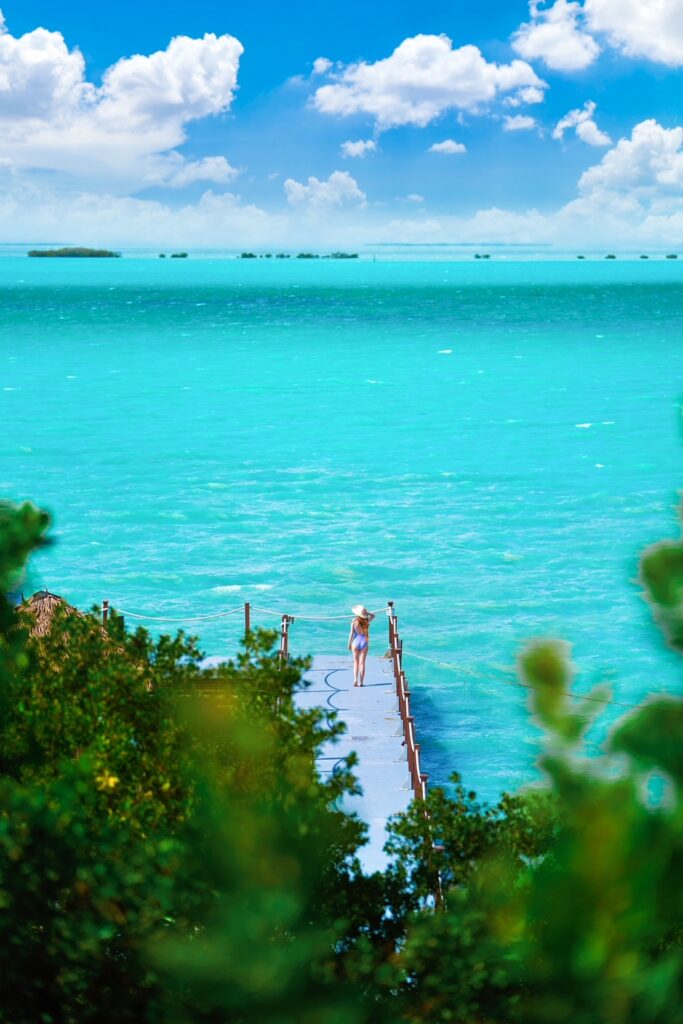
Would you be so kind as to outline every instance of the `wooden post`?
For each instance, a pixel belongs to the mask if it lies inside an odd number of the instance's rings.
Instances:
[[[107,627],[107,623],[109,615],[109,600],[104,599],[102,603],[102,618],[103,626]]]
[[[282,614],[281,639],[281,644],[280,655],[283,660],[288,660],[289,653],[288,636],[288,630],[290,617],[286,614]]]
[[[388,609],[388,621],[389,647],[393,649],[393,627],[394,605],[394,601],[387,601]]]
[[[250,633],[251,629],[250,618],[250,602],[245,602],[244,608],[245,626],[245,636]]]

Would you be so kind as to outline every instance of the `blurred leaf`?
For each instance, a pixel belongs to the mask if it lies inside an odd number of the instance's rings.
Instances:
[[[640,567],[641,579],[654,613],[655,618],[663,630],[668,641],[677,649],[683,650],[683,543],[670,541],[665,541],[646,550],[641,560]]]
[[[679,784],[683,784],[683,701],[667,698],[654,700],[622,721],[611,737],[610,746],[612,750],[628,754],[645,769],[657,768],[667,773]]]

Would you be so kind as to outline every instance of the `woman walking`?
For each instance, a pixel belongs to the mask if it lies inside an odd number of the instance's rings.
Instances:
[[[351,625],[348,644],[348,648],[353,654],[354,678],[354,686],[364,686],[366,660],[369,647],[369,625],[375,616],[366,609],[364,605],[358,604],[351,609],[354,616]]]

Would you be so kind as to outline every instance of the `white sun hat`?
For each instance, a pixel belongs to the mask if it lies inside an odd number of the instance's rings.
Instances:
[[[365,606],[361,604],[357,604],[352,607],[351,610],[354,615],[361,618],[369,618],[369,613]]]

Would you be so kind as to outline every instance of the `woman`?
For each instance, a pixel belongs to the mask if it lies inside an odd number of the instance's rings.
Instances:
[[[365,606],[358,604],[351,609],[354,615],[351,625],[348,644],[348,649],[353,652],[354,668],[354,686],[364,686],[366,660],[369,647],[369,625],[375,616],[366,610]]]

